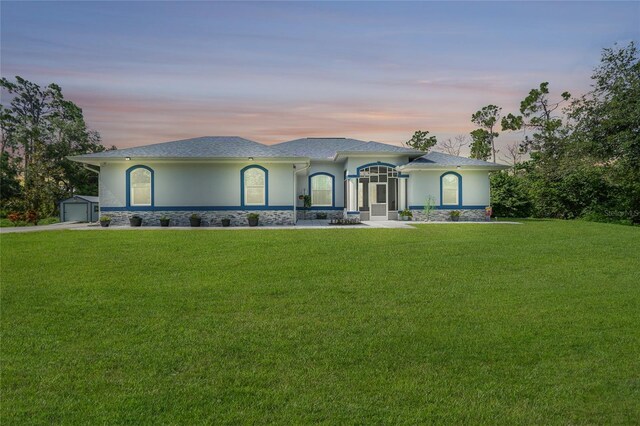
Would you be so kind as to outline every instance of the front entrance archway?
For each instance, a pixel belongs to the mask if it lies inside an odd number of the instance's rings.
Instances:
[[[363,220],[388,220],[397,218],[399,174],[394,167],[383,165],[371,165],[359,169],[358,188],[358,209]]]

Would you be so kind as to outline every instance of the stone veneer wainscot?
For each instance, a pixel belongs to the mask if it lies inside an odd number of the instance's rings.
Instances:
[[[466,209],[462,208],[460,209],[435,209],[430,212],[430,220],[436,222],[451,221],[450,212],[455,211],[461,212],[459,221],[485,221],[485,209]],[[411,209],[414,221],[426,221],[426,216],[423,209]]]
[[[193,214],[199,215],[202,219],[201,226],[222,226],[221,220],[227,218],[231,220],[231,226],[248,226],[247,214],[252,213],[259,213],[259,225],[294,225],[293,214],[293,210],[267,210],[253,211],[245,210],[201,211],[131,211],[124,210],[120,211],[111,211],[101,212],[101,215],[109,216],[111,219],[111,224],[115,226],[129,225],[129,217],[137,215],[143,218],[142,226],[160,226],[159,219],[164,216],[171,219],[170,226],[190,226],[189,218]]]

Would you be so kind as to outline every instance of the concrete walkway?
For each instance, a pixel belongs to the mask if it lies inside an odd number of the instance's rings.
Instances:
[[[97,223],[67,222],[54,224],[50,225],[0,228],[0,234],[66,230],[99,230],[103,231],[116,230],[135,230],[139,231],[148,230],[182,230],[186,231],[209,230],[219,230],[224,231],[258,229],[280,230],[311,229],[354,229],[373,228],[396,229],[415,229],[413,225],[467,225],[471,224],[482,225],[508,225],[513,224],[517,225],[522,223],[516,222],[497,221],[487,222],[437,222],[397,221],[393,220],[385,221],[364,221],[358,225],[330,225],[328,220],[315,220],[299,220],[296,226],[259,226],[254,228],[246,226],[226,227],[215,226],[213,227],[201,227],[195,228],[183,226],[177,227],[144,226],[140,227],[132,227],[127,225],[121,226],[112,226],[104,228]]]
[[[91,224],[84,223],[80,222],[64,222],[60,223],[52,224],[48,225],[32,226],[8,227],[4,227],[0,228],[0,234],[11,233],[24,233],[29,232],[50,231],[70,229],[83,229],[88,228]]]

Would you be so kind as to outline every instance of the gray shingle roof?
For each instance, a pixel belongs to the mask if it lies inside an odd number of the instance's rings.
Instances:
[[[401,168],[426,168],[449,167],[476,167],[500,169],[505,169],[510,167],[508,166],[491,162],[446,154],[438,152],[431,152],[414,160]]]
[[[418,155],[418,151],[402,147],[376,142],[367,142],[359,140],[347,138],[304,138],[272,145],[281,150],[288,152],[293,155],[305,156],[314,159],[332,159],[340,152],[361,152]]]
[[[75,195],[71,197],[63,200],[61,201],[63,202],[74,199],[79,198],[83,200],[87,201],[91,203],[99,203],[99,197],[97,196],[76,195]]]
[[[120,158],[130,157],[143,158],[234,158],[253,157],[260,158],[293,157],[290,153],[240,137],[232,136],[207,136],[195,138],[161,143],[137,147],[127,148],[77,156],[70,158],[80,160]]]

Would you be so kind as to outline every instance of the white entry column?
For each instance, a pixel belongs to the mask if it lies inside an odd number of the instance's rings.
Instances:
[[[399,183],[398,187],[399,191],[398,198],[398,206],[399,204],[398,210],[400,211],[408,208],[407,201],[407,178],[399,178],[398,183]]]
[[[357,204],[357,179],[351,178],[348,180],[347,191],[348,189],[347,200],[347,211],[358,211]]]

